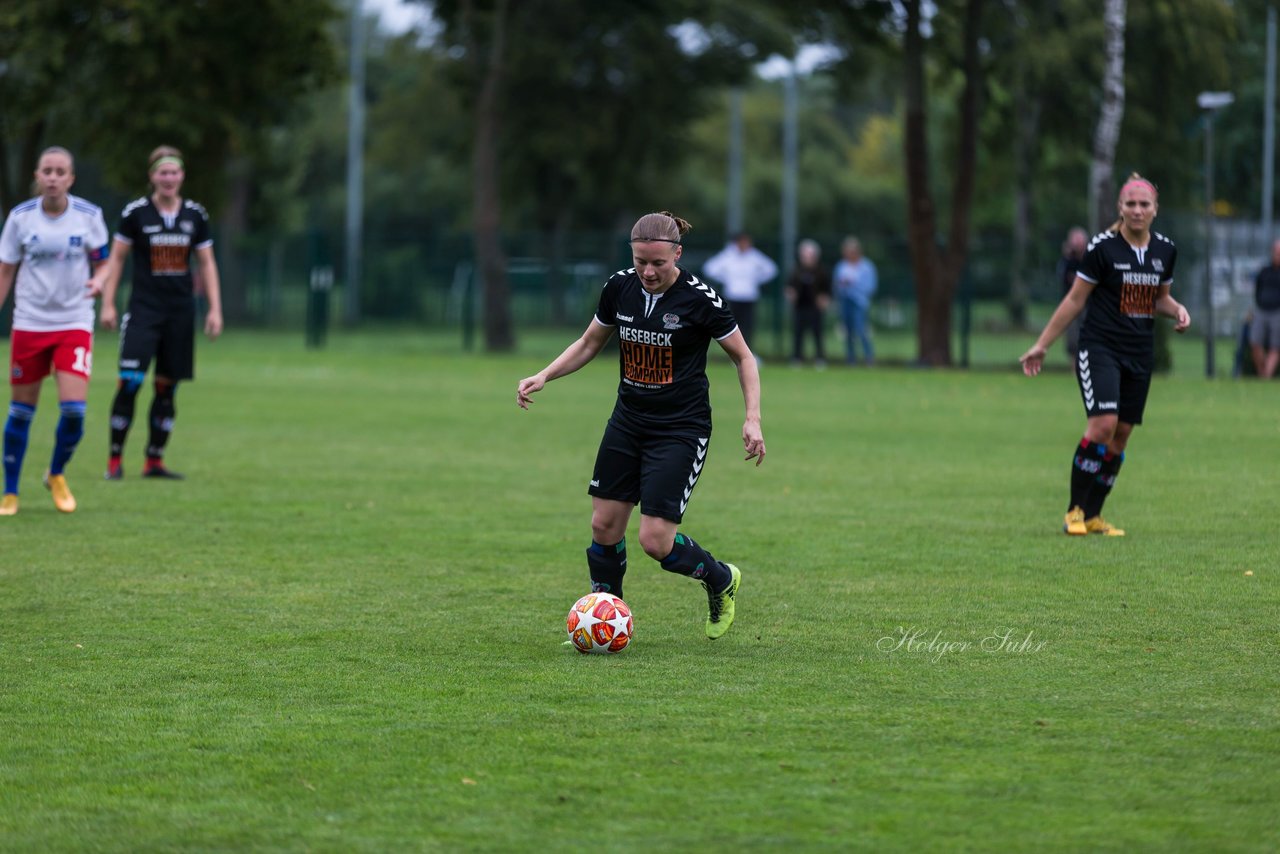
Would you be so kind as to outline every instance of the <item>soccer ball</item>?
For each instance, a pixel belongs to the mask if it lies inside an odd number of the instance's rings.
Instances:
[[[633,621],[630,609],[623,600],[611,594],[594,592],[583,596],[575,602],[568,613],[566,623],[569,639],[580,653],[609,654],[620,652],[628,646],[633,636]]]

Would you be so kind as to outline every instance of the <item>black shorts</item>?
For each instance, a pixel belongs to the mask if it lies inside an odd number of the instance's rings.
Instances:
[[[153,357],[156,361],[155,374],[177,381],[193,379],[194,372],[195,304],[191,308],[167,311],[133,307],[123,316],[121,326],[119,371],[147,371]]]
[[[1136,425],[1141,424],[1152,376],[1151,360],[1116,355],[1106,347],[1082,342],[1076,358],[1076,374],[1087,417],[1116,414],[1120,422]]]
[[[705,463],[709,437],[674,436],[654,433],[637,433],[619,426],[611,418],[600,444],[588,493],[595,497],[640,504],[642,514],[680,522]]]

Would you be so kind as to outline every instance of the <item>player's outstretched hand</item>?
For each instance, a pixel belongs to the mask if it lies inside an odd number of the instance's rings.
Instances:
[[[99,325],[103,328],[109,330],[116,330],[118,321],[117,312],[115,307],[104,302],[100,308],[99,315]]]
[[[1030,377],[1038,374],[1041,370],[1046,353],[1046,349],[1036,344],[1020,357],[1020,361],[1025,375]]]
[[[759,422],[749,420],[744,423],[743,434],[744,447],[747,455],[744,460],[755,459],[758,467],[763,461],[767,452]]]
[[[1174,331],[1177,333],[1183,333],[1190,325],[1191,319],[1185,306],[1179,305],[1175,320]]]
[[[86,284],[87,293],[86,298],[91,300],[96,298],[102,293],[103,287],[103,283],[95,278],[91,278]]]
[[[517,404],[523,409],[528,409],[531,401],[531,395],[536,392],[541,390],[545,385],[545,380],[538,374],[520,381],[517,392]]]

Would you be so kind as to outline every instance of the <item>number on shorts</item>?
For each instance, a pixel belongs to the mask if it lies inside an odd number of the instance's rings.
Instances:
[[[92,355],[91,351],[83,347],[77,347],[74,350],[75,360],[71,369],[75,372],[82,373],[87,376],[91,373],[92,359]]]

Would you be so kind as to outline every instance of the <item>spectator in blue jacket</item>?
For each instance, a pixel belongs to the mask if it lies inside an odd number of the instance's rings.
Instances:
[[[848,364],[856,364],[855,340],[861,343],[864,358],[867,364],[874,364],[874,350],[869,333],[868,324],[871,301],[878,288],[877,272],[874,263],[864,256],[860,242],[856,237],[849,236],[842,243],[843,258],[836,266],[834,272],[835,288],[840,304],[841,317],[846,333],[846,360]]]

